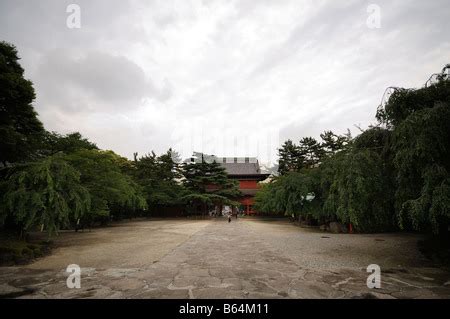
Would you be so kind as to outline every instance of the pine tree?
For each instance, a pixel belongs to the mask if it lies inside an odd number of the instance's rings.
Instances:
[[[184,185],[189,192],[188,194],[184,196],[184,201],[191,206],[201,205],[202,209],[202,214],[206,213],[207,206],[214,205],[219,206],[228,204],[235,205],[238,204],[232,200],[240,194],[237,182],[233,181],[229,179],[225,170],[222,166],[215,161],[210,163],[204,160],[201,160],[196,162],[184,163],[182,167],[182,173],[184,177]]]
[[[137,182],[143,187],[147,201],[151,209],[157,210],[160,206],[172,206],[180,204],[185,191],[182,185],[180,185],[179,180],[181,177],[180,168],[176,153],[171,148],[164,154],[158,156],[153,152],[137,159],[137,154],[134,162],[135,168],[134,175]]]
[[[299,151],[301,155],[304,159],[304,167],[311,168],[316,166],[324,155],[323,149],[321,145],[315,138],[309,137],[305,137],[300,140],[299,145]]]
[[[328,131],[324,131],[320,136],[323,142],[322,142],[321,146],[323,150],[321,154],[321,155],[326,156],[330,156],[336,153],[344,148],[348,142],[348,138],[346,136],[338,135],[337,135],[330,130]]]
[[[278,171],[280,175],[284,175],[288,172],[300,170],[303,166],[304,162],[304,158],[299,149],[298,146],[293,143],[292,140],[287,140],[278,151],[279,161]]]

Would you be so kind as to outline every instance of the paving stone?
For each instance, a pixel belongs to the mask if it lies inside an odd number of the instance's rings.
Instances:
[[[188,299],[189,297],[189,290],[185,289],[173,290],[165,288],[157,288],[159,289],[148,290],[144,290],[141,292],[133,294],[129,296],[127,294],[127,297],[136,298],[151,299],[155,298],[168,299]]]
[[[17,297],[28,294],[31,292],[29,289],[25,288],[20,288],[12,286],[8,284],[0,284],[0,297],[7,298],[12,298]]]
[[[265,223],[248,220],[237,220],[229,224],[218,219],[206,223],[195,232],[187,231],[194,221],[164,221],[159,224],[163,231],[154,236],[156,243],[166,240],[173,241],[172,237],[185,231],[190,235],[156,259],[136,267],[126,264],[121,256],[115,257],[113,252],[105,252],[112,264],[82,268],[81,289],[68,289],[66,285],[67,273],[60,267],[53,269],[39,268],[40,264],[14,267],[3,267],[0,276],[0,295],[12,293],[21,298],[258,298],[450,298],[449,273],[443,270],[431,267],[422,267],[419,258],[409,260],[404,258],[405,253],[416,254],[407,245],[411,240],[408,236],[400,234],[376,235],[387,239],[383,242],[375,242],[372,235],[333,235],[333,240],[324,240],[312,230],[298,228],[287,223],[275,222]],[[366,268],[369,263],[379,263],[382,268],[382,288],[374,290],[366,287],[367,274]],[[385,247],[372,256],[369,244]],[[139,250],[154,248],[142,245]],[[150,225],[154,222],[145,221],[143,225]],[[124,234],[134,231],[131,226]]]
[[[205,288],[200,288],[196,289],[193,289],[192,292],[194,298],[203,299],[231,299],[244,298],[245,296],[243,292],[241,291],[229,289]]]

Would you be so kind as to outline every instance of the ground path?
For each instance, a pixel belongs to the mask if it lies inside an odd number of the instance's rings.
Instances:
[[[417,250],[418,236],[407,234],[376,234],[365,235],[330,234],[311,229],[299,228],[285,221],[272,221],[256,219],[240,219],[228,223],[225,219],[207,220],[150,220],[120,223],[110,227],[95,229],[90,232],[64,233],[57,239],[57,247],[52,254],[26,266],[0,267],[0,294],[25,298],[431,298],[450,298],[449,273],[431,266]],[[67,289],[65,268],[70,264],[79,264],[82,268],[81,289]],[[382,289],[368,289],[366,285],[367,274],[366,267],[370,264],[379,264],[382,272]]]

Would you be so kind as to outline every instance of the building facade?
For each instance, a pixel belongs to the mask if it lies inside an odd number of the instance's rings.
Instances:
[[[232,199],[241,203],[240,212],[248,215],[257,214],[254,208],[254,197],[259,189],[260,187],[260,182],[266,180],[271,174],[261,172],[260,166],[256,157],[218,157],[201,153],[194,152],[192,157],[187,161],[194,162],[198,162],[203,161],[219,163],[226,171],[228,178],[238,181],[241,194],[241,197]],[[234,214],[236,209],[228,207],[222,207],[222,213],[228,213],[232,211]],[[212,185],[210,189],[215,189]]]
[[[254,197],[260,186],[258,183],[268,178],[270,174],[262,173],[257,158],[246,157],[242,158],[235,157],[233,158],[216,158],[216,162],[220,163],[225,169],[229,178],[239,182],[239,189],[242,194],[240,198],[234,199],[241,203],[241,212],[250,215],[258,213],[254,209]]]

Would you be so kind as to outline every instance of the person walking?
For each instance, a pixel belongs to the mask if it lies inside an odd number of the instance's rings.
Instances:
[[[231,220],[231,215],[228,215],[228,221],[230,224]]]

